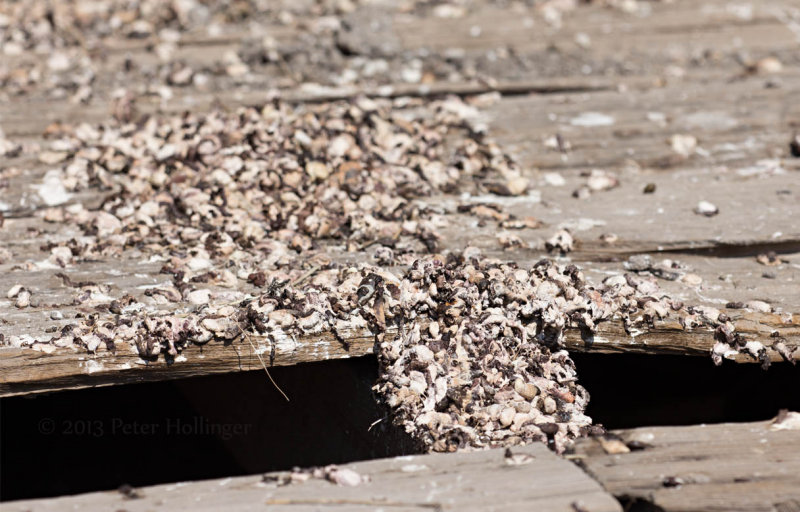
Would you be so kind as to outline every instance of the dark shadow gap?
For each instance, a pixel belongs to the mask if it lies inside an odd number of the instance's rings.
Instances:
[[[663,508],[643,498],[624,495],[617,498],[624,512],[666,512]]]
[[[233,476],[415,453],[415,445],[402,430],[381,419],[383,414],[370,389],[377,377],[377,361],[370,357],[271,368],[274,378],[292,399],[287,403],[262,372],[245,372],[160,382],[71,391],[29,397],[13,397],[0,400],[0,499],[7,500],[44,497],[114,489],[125,483],[137,487],[162,483]],[[574,354],[580,380],[592,395],[587,414],[608,428],[768,420],[781,408],[800,410],[800,394],[792,392],[800,383],[800,368],[778,363],[765,372],[758,365],[726,363],[716,368],[708,357]],[[647,503],[632,503],[633,511]]]
[[[689,248],[666,249],[658,252],[657,254],[677,254],[700,255],[709,257],[726,258],[732,258],[755,257],[762,253],[773,252],[777,254],[792,254],[800,252],[800,241],[794,240],[787,240],[783,241],[734,244],[736,243],[720,243],[712,247],[706,247],[693,249]]]
[[[710,357],[625,354],[588,354],[576,353],[571,355],[576,364],[580,383],[589,390],[591,396],[587,412],[594,422],[611,429],[647,426],[689,425],[703,423],[742,422],[765,420],[774,417],[781,408],[800,410],[800,393],[795,392],[800,386],[800,367],[784,363],[775,363],[767,370],[762,370],[758,364],[725,362],[720,366],[715,366]]]
[[[370,390],[377,377],[377,363],[374,356],[273,368],[269,371],[292,401],[286,402],[262,371],[219,375],[160,382],[60,392],[47,395],[5,398],[0,403],[0,498],[4,501],[115,489],[124,483],[136,487],[161,483],[231,476],[400,455],[414,452],[414,445],[402,430],[380,420],[383,414]]]

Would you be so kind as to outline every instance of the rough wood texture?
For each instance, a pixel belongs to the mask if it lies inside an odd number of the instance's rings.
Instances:
[[[95,355],[72,349],[60,349],[50,355],[29,349],[0,348],[0,397],[96,386],[161,380],[228,372],[262,370],[262,363],[258,356],[269,366],[272,342],[264,336],[251,336],[249,340],[237,340],[228,346],[214,341],[202,347],[191,346],[184,350],[180,358],[168,364],[162,359],[149,363],[140,359],[134,347],[120,343],[116,353],[102,352]],[[632,336],[626,332],[620,321],[601,324],[593,336],[587,337],[576,329],[565,332],[565,346],[572,351],[604,353],[670,354],[708,356],[714,343],[713,328],[699,328],[688,332],[676,321],[658,322],[645,331]],[[350,334],[347,338],[349,346],[345,347],[331,335],[300,338],[294,346],[277,345],[273,364],[280,366],[323,360],[362,356],[373,353],[374,339],[368,332]],[[771,332],[778,331],[790,348],[800,346],[800,331],[796,319],[769,314],[730,312],[741,334],[749,339],[761,340],[769,348]],[[729,357],[735,362],[759,362],[754,358],[741,353]],[[780,354],[768,348],[768,358],[775,363],[783,360]],[[793,356],[800,360],[800,350]]]
[[[591,337],[582,336],[576,331],[568,331],[566,337],[566,345],[569,350],[602,353],[627,353],[696,355],[708,356],[714,341],[712,328],[704,327],[688,331],[675,320],[670,321],[656,321],[654,325],[634,335],[627,333],[619,321],[599,325],[597,332]],[[795,346],[800,344],[800,330],[797,326],[795,317],[788,319],[772,314],[745,313],[739,314],[732,313],[732,317],[736,323],[740,333],[748,339],[760,340],[768,346],[770,333],[777,331],[787,337],[788,345]],[[742,354],[738,354],[730,358],[738,362],[755,362],[753,358]],[[782,361],[782,357],[769,347],[768,354],[771,361]]]
[[[514,449],[514,454],[526,454],[534,457],[529,464],[515,466],[506,465],[502,450],[442,455],[409,456],[343,465],[372,480],[355,487],[338,486],[325,480],[313,480],[281,487],[263,482],[260,476],[234,478],[153,486],[136,490],[143,497],[131,500],[114,491],[50,499],[13,502],[2,505],[2,510],[9,512],[79,509],[86,511],[122,509],[132,512],[157,509],[205,511],[220,510],[272,510],[303,511],[322,510],[462,511],[479,510],[518,511],[541,510],[571,512],[582,509],[597,512],[622,511],[619,503],[593,480],[569,462],[559,458],[541,444]]]
[[[277,92],[283,101],[300,103],[342,100],[361,96],[390,98],[408,96],[422,97],[452,94],[461,95],[474,95],[492,92],[512,95],[523,94],[544,94],[586,92],[607,90],[617,87],[619,82],[597,77],[562,77],[499,82],[491,85],[479,83],[456,83],[438,82],[430,84],[398,84],[379,86],[367,86],[363,85],[301,88]],[[7,137],[21,138],[39,136],[50,123],[79,117],[83,122],[98,123],[106,120],[109,115],[108,104],[94,105],[90,108],[63,103],[43,104],[25,102],[20,104],[0,105],[1,120]],[[242,90],[232,94],[216,93],[188,93],[178,101],[164,102],[157,98],[145,98],[137,100],[137,107],[142,114],[169,113],[180,113],[188,110],[207,110],[214,106],[231,109],[243,106],[263,105],[271,96],[271,91],[255,90]],[[28,114],[32,108],[43,108],[43,115],[33,118]]]
[[[355,334],[348,337],[349,346],[346,348],[331,335],[298,340],[294,347],[275,347],[275,359],[270,363],[272,343],[262,337],[252,337],[252,345],[246,340],[227,345],[217,342],[212,342],[202,347],[192,346],[173,361],[167,364],[162,358],[155,362],[146,362],[139,357],[135,347],[122,343],[115,354],[105,352],[95,356],[70,349],[61,349],[51,354],[47,354],[28,349],[0,348],[0,397],[23,394],[109,385],[183,378],[183,377],[240,371],[263,370],[262,362],[268,366],[287,366],[301,363],[361,356],[372,353],[373,341],[372,336]]]
[[[738,424],[701,425],[686,427],[652,427],[615,431],[624,442],[637,441],[649,445],[642,450],[616,454],[607,454],[596,439],[581,439],[577,444],[574,457],[579,464],[611,493],[630,502],[639,500],[653,505],[643,509],[669,512],[709,510],[744,511],[772,511],[793,510],[800,500],[800,430],[776,430],[769,421]]]

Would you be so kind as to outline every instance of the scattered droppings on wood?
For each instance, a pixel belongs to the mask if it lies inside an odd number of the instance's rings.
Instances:
[[[783,70],[783,66],[782,62],[778,59],[770,56],[758,60],[752,68],[755,73],[762,74],[770,74],[779,73]]]
[[[710,217],[717,215],[719,213],[719,209],[712,203],[704,200],[699,202],[695,208],[694,211],[696,214],[705,216]]]
[[[364,483],[370,482],[371,478],[367,475],[363,475],[352,469],[335,465],[324,466],[326,467],[297,468],[289,472],[273,473],[267,474],[262,477],[262,482],[266,484],[274,484],[280,487],[295,484],[300,484],[311,479],[326,480],[336,485],[348,487],[353,487],[358,486]]]
[[[48,336],[14,335],[8,344],[43,352],[80,349],[93,357],[129,345],[144,362],[179,363],[190,346],[239,344],[253,334],[266,339],[255,349],[274,357],[297,350],[299,336],[332,332],[344,346],[352,332],[373,334],[384,374],[376,389],[400,422],[429,449],[439,451],[515,445],[538,440],[561,452],[592,423],[584,414],[588,396],[579,385],[563,339],[568,328],[599,344],[598,325],[618,320],[632,341],[659,322],[674,322],[683,331],[715,331],[714,363],[743,354],[767,366],[769,349],[794,362],[794,352],[781,340],[768,344],[741,336],[727,314],[709,306],[685,306],[686,297],[670,298],[658,287],[677,280],[699,296],[714,285],[676,260],[631,256],[626,272],[592,285],[568,259],[580,245],[573,234],[602,224],[573,229],[571,211],[543,246],[560,260],[518,265],[445,246],[448,208],[438,204],[438,195],[464,193],[469,197],[504,196],[503,201],[538,198],[536,170],[522,169],[507,151],[487,137],[485,120],[477,109],[501,101],[498,92],[462,99],[435,93],[432,100],[402,97],[291,105],[272,90],[265,106],[224,110],[189,109],[184,115],[140,115],[136,105],[185,99],[180,90],[228,83],[243,84],[255,69],[291,68],[280,87],[305,82],[304,90],[329,95],[321,84],[394,83],[378,93],[396,97],[398,81],[416,84],[477,78],[475,58],[455,50],[425,59],[398,48],[389,29],[382,45],[365,39],[346,16],[358,4],[322,2],[302,22],[293,10],[265,9],[285,27],[309,26],[307,48],[259,35],[203,67],[174,58],[189,29],[221,31],[231,16],[250,21],[266,13],[251,2],[211,6],[185,1],[170,14],[146,1],[131,3],[132,15],[115,20],[104,13],[59,12],[59,26],[45,24],[47,14],[36,9],[13,21],[4,50],[8,55],[33,47],[49,55],[42,63],[10,74],[0,69],[0,81],[12,94],[27,95],[37,83],[48,84],[48,94],[82,104],[93,100],[95,59],[84,56],[98,34],[108,33],[145,43],[161,63],[137,72],[136,58],[127,58],[121,67],[148,77],[147,86],[113,91],[110,123],[61,123],[47,128],[47,142],[30,149],[0,136],[0,154],[12,159],[28,153],[51,168],[34,190],[47,207],[36,214],[52,228],[75,227],[76,239],[49,244],[41,261],[20,263],[21,270],[72,269],[95,261],[124,260],[160,266],[164,278],[136,296],[104,284],[65,279],[72,303],[51,305],[78,317],[66,330],[47,326]],[[583,149],[582,127],[597,133],[620,122],[614,137],[634,139],[642,132],[621,115],[572,111],[551,118],[564,133],[535,139],[564,164]],[[543,222],[499,205],[507,202],[457,206],[479,226],[498,225],[495,245],[524,254],[541,248],[543,239],[530,243],[527,230],[541,228]],[[600,193],[631,185],[616,163],[602,170],[545,173],[540,181],[552,187],[577,184],[578,208],[602,198]],[[705,147],[699,148],[696,135],[678,134],[669,139],[673,164],[694,155],[704,156],[713,143],[698,131]],[[698,113],[679,128],[671,113],[650,112],[645,118],[662,126],[675,122],[676,130],[702,128],[694,123],[740,123],[716,112]],[[737,176],[767,176],[788,172],[777,160],[736,170]],[[549,26],[559,26],[570,2],[536,7]],[[438,18],[459,19],[473,14],[471,4],[433,6]],[[37,308],[30,291],[21,285],[11,298],[17,308]],[[778,73],[783,67],[776,57],[755,61],[754,74]],[[103,196],[97,207],[66,204],[87,192]],[[509,55],[525,65],[525,55],[500,47],[491,56],[505,65]],[[609,2],[610,7],[646,15],[643,2]],[[663,71],[669,79],[683,79],[694,70],[676,64]],[[737,306],[770,315],[773,306],[757,299]],[[346,471],[325,476],[343,486],[360,480]],[[710,217],[720,213],[715,205],[701,200],[694,213]],[[769,253],[757,256],[758,263],[776,267],[786,262]],[[582,32],[570,38],[582,49],[598,43]],[[104,365],[93,358],[82,364],[87,373],[103,373]],[[491,31],[487,25],[473,25],[469,32],[477,41]],[[599,239],[610,247],[621,238],[608,232]],[[63,28],[83,27],[91,43],[86,47],[80,34]],[[649,173],[645,158],[625,165]],[[0,263],[14,260],[11,250],[0,249]],[[642,192],[653,195],[657,185],[648,182]],[[50,320],[64,320],[61,311],[51,311]],[[479,78],[491,88],[498,83],[488,76]],[[405,11],[429,8],[412,2]],[[508,450],[504,462],[521,457]],[[662,133],[656,144],[666,152]],[[798,154],[796,136],[789,150]]]
[[[615,123],[615,119],[611,116],[606,114],[595,112],[585,112],[576,117],[572,118],[570,121],[570,125],[581,127],[599,127],[612,125]]]
[[[675,153],[684,157],[688,157],[692,155],[697,147],[697,140],[694,136],[686,134],[675,134],[669,139],[670,146]]]
[[[552,237],[547,240],[545,244],[546,249],[550,252],[556,252],[562,254],[568,253],[572,251],[575,243],[575,241],[571,233],[568,229],[561,229],[555,233]]]
[[[684,479],[674,476],[666,476],[662,481],[662,486],[669,488],[674,488],[682,486],[684,483]]]

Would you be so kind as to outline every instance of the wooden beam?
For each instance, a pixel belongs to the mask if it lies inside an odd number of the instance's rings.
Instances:
[[[153,362],[146,362],[139,357],[135,347],[126,343],[119,343],[115,353],[107,352],[91,355],[80,349],[59,349],[50,355],[30,349],[0,348],[0,397],[91,387],[176,379],[187,377],[243,371],[264,371],[264,365],[286,366],[327,360],[362,356],[372,353],[374,338],[367,333],[350,333],[347,348],[329,334],[298,339],[295,347],[275,346],[275,358],[271,361],[271,346],[265,337],[252,336],[250,340],[238,340],[230,344],[211,342],[203,346],[188,346],[177,359],[168,363],[162,357]]]
[[[598,325],[597,333],[588,337],[575,330],[568,330],[565,334],[565,345],[569,350],[590,353],[632,353],[656,355],[668,354],[675,355],[703,356],[708,357],[715,343],[713,327],[705,326],[687,330],[675,319],[666,319],[662,321],[656,321],[653,326],[637,328],[638,332],[633,336],[627,333],[620,321],[605,322]],[[775,314],[747,313],[737,314],[733,313],[731,317],[737,328],[737,332],[748,340],[759,341],[765,345],[770,361],[775,362],[784,360],[771,346],[774,340],[771,336],[773,332],[779,332],[790,350],[800,347],[800,323],[795,323],[800,317],[796,315],[781,316]],[[746,354],[738,353],[729,357],[730,360],[741,363],[758,362],[756,358]],[[793,354],[795,360],[800,360],[800,349]]]
[[[59,349],[49,355],[30,349],[0,348],[0,397],[100,386],[164,380],[231,372],[264,370],[262,364],[282,366],[373,354],[374,338],[369,332],[352,332],[347,335],[348,347],[343,345],[330,334],[298,338],[295,346],[276,346],[274,361],[270,362],[271,344],[267,337],[253,335],[227,345],[217,342],[211,342],[201,347],[192,345],[184,349],[180,357],[169,363],[160,358],[154,362],[145,362],[138,357],[135,347],[120,342],[115,353],[105,352],[91,355],[77,349]],[[687,331],[675,320],[666,320],[646,329],[634,336],[627,334],[621,321],[602,322],[593,336],[588,338],[575,328],[565,331],[564,343],[568,350],[591,353],[633,353],[653,355],[667,354],[708,357],[714,344],[713,329],[708,327]],[[733,317],[738,332],[748,339],[757,339],[766,345],[768,358],[775,363],[783,358],[770,347],[772,332],[778,331],[790,350],[800,347],[800,325],[794,322],[794,318],[772,314],[744,313]],[[740,353],[730,356],[731,360],[739,363],[758,362],[754,357]],[[796,350],[794,357],[800,360],[800,350]]]

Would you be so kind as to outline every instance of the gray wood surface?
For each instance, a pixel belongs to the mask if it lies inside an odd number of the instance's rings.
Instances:
[[[49,354],[26,348],[0,347],[0,397],[109,385],[153,381],[240,371],[263,371],[263,366],[256,353],[270,354],[271,342],[267,337],[252,335],[249,340],[237,340],[229,345],[214,341],[201,347],[189,346],[181,353],[182,357],[168,365],[163,359],[148,363],[139,358],[135,347],[120,341],[115,353],[105,352],[90,354],[78,349],[59,349]],[[585,339],[577,329],[566,330],[564,342],[568,350],[581,352],[606,353],[674,354],[708,357],[714,341],[712,328],[702,327],[688,332],[675,320],[657,322],[635,337],[628,334],[620,322],[603,323],[591,339]],[[346,348],[331,335],[300,337],[295,346],[277,348],[273,364],[279,366],[324,360],[363,356],[373,353],[374,337],[366,332],[353,332],[346,337],[350,345]],[[789,319],[773,314],[730,312],[742,335],[768,343],[772,332],[778,330],[789,347],[800,346],[800,331],[796,317]],[[745,354],[735,354],[729,360],[745,363],[759,363],[757,359]],[[783,357],[767,345],[767,355],[772,362],[783,362]],[[795,352],[792,357],[800,360],[800,353]]]
[[[779,429],[771,422],[688,426],[684,427],[647,427],[613,432],[626,443],[634,441],[647,445],[644,449],[622,453],[607,453],[596,439],[582,439],[577,442],[574,459],[616,497],[626,497],[631,503],[637,499],[659,507],[652,509],[670,512],[723,510],[728,511],[774,511],[795,510],[800,500],[800,425],[796,420],[793,428]]]
[[[618,502],[576,466],[538,445],[515,448],[514,454],[534,457],[527,464],[514,466],[506,465],[503,450],[401,457],[342,465],[371,480],[354,487],[336,485],[326,480],[314,479],[285,486],[263,482],[261,476],[253,476],[168,484],[137,489],[140,499],[128,499],[116,491],[102,492],[66,497],[5,503],[0,508],[4,512],[75,510],[91,511],[126,510],[131,512],[157,510],[186,510],[199,511],[228,510],[242,511],[251,510],[311,511],[317,510],[458,511],[522,511],[539,510],[571,512],[582,509],[597,512],[614,512],[622,510]]]

